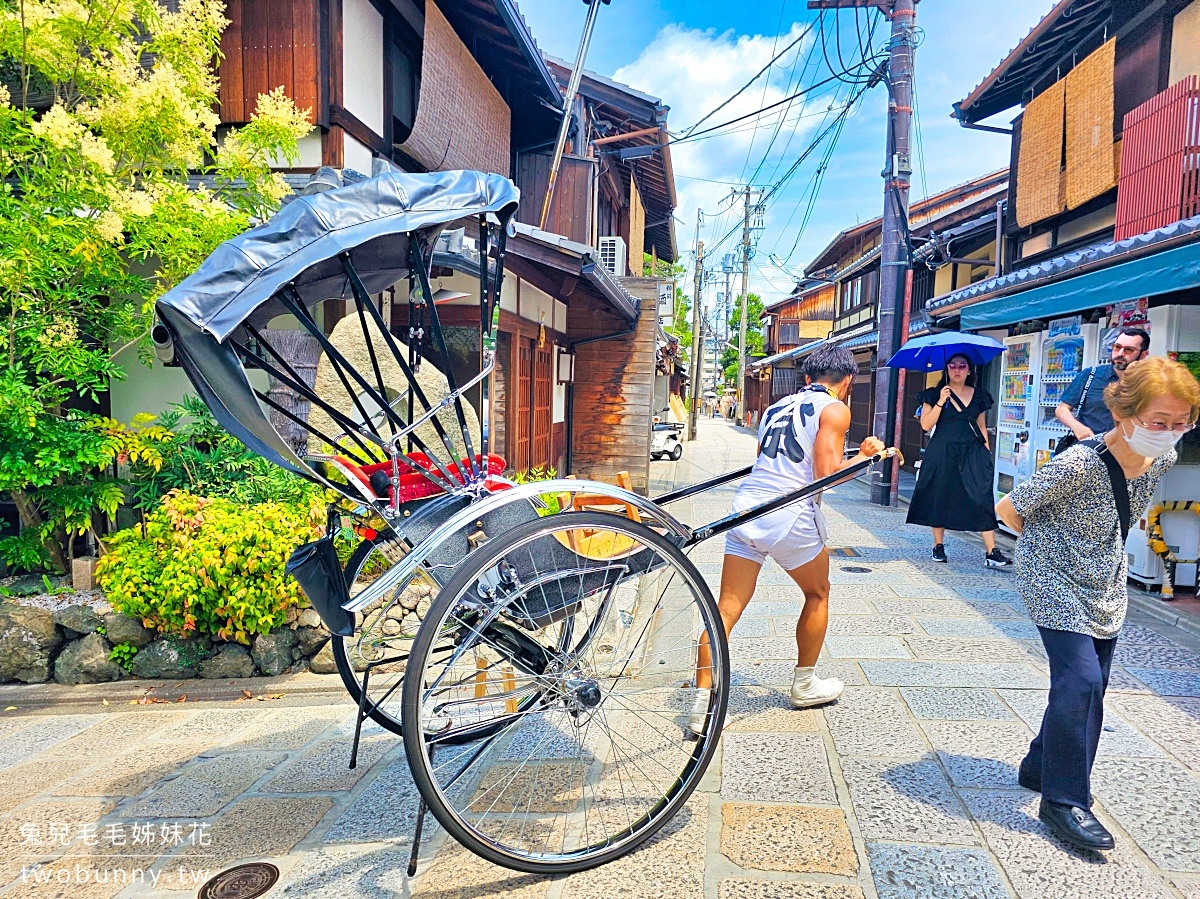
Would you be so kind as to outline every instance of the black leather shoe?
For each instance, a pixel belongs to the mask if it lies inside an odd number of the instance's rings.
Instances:
[[[1062,805],[1042,799],[1039,810],[1039,818],[1060,838],[1077,848],[1095,851],[1112,850],[1115,844],[1112,835],[1089,810],[1071,806]]]

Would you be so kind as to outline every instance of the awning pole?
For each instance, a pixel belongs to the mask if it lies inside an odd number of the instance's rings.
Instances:
[[[583,67],[593,31],[599,6],[610,0],[587,0],[589,7],[588,13],[574,65],[569,80],[564,101],[563,116],[558,133],[538,227],[545,230],[572,116],[572,108],[583,71]]]

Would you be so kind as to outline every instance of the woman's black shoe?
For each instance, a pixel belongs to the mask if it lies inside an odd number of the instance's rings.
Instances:
[[[945,550],[944,545],[940,543],[934,545],[932,553],[932,559],[934,562],[947,563],[948,561]]]
[[[1089,810],[1050,802],[1043,798],[1040,803],[1039,818],[1059,837],[1068,843],[1078,848],[1095,851],[1110,850],[1114,848],[1115,843],[1111,834]]]

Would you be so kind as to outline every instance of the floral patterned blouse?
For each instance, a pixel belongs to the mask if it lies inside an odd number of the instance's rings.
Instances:
[[[1033,623],[1042,628],[1070,631],[1104,639],[1115,638],[1124,622],[1128,603],[1127,564],[1112,487],[1106,465],[1094,448],[1077,444],[1047,464],[1009,494],[1008,499],[1025,522],[1015,556],[1021,594]],[[1132,522],[1143,515],[1163,475],[1177,459],[1174,449],[1155,460],[1147,472],[1128,482]]]

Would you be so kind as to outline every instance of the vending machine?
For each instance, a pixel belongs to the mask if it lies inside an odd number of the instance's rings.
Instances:
[[[1001,358],[1000,394],[998,402],[995,477],[994,491],[997,501],[1030,476],[1034,469],[1029,443],[1038,411],[1038,399],[1034,389],[1034,375],[1038,371],[1043,334],[1036,333],[1009,337],[1004,340],[1005,348]]]
[[[1034,471],[1049,461],[1056,443],[1069,432],[1056,418],[1055,411],[1067,387],[1084,368],[1096,364],[1099,340],[1099,324],[1084,324],[1080,315],[1051,321],[1043,339],[1039,365],[1034,387],[1038,402],[1029,444]]]

